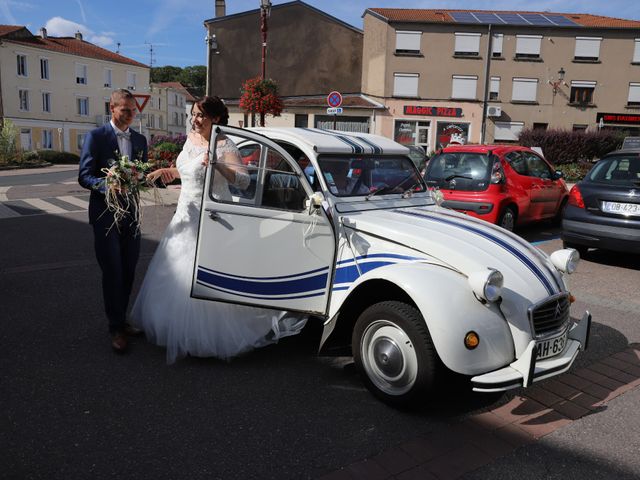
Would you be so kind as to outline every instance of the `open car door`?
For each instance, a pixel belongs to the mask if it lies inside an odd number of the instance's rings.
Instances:
[[[292,311],[303,311],[322,315],[326,313],[335,259],[336,244],[333,227],[322,208],[308,208],[308,200],[313,192],[303,172],[287,152],[273,141],[262,135],[247,130],[228,127],[217,127],[217,135],[212,135],[209,158],[213,160],[207,169],[204,187],[192,286],[192,297]],[[223,135],[232,141],[239,149],[217,146]],[[216,149],[221,149],[217,161]]]

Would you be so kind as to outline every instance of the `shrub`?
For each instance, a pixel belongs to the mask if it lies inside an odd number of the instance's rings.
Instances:
[[[582,180],[594,164],[590,162],[577,162],[575,163],[568,163],[564,164],[559,168],[563,173],[564,179],[569,182],[573,183]]]
[[[167,152],[174,153],[178,154],[181,150],[181,147],[180,147],[174,143],[168,142],[164,142],[159,144],[158,144],[153,147],[153,150],[160,152]]]
[[[55,164],[79,164],[80,157],[76,154],[70,152],[50,150],[36,150],[36,159],[47,162]]]
[[[187,136],[183,134],[174,136],[160,135],[154,136],[151,140],[149,144],[150,149],[154,148],[158,145],[166,143],[170,143],[175,145],[179,148],[178,152],[182,149],[184,144],[186,141]]]
[[[0,130],[0,164],[6,164],[18,162],[20,159],[20,154],[17,147],[18,132],[13,123],[9,120],[5,119]]]

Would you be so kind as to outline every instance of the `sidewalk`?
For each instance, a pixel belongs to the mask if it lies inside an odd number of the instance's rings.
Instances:
[[[53,173],[67,171],[78,171],[78,165],[72,164],[55,164],[49,166],[33,168],[22,168],[0,169],[0,177],[16,176],[23,175],[31,175],[47,173]]]

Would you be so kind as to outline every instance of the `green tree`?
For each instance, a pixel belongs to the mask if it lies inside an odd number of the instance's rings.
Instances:
[[[155,67],[151,68],[150,81],[154,83],[169,82],[179,81],[178,78],[182,72],[183,69],[181,67],[171,66],[165,66],[161,67]]]
[[[206,82],[206,66],[197,65],[195,66],[188,66],[184,68],[177,78],[177,80],[184,85],[196,89],[200,95],[204,94]]]

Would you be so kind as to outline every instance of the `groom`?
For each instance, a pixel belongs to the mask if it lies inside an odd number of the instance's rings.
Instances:
[[[126,314],[140,248],[140,234],[138,225],[131,221],[131,214],[114,227],[114,214],[107,209],[105,198],[105,174],[101,169],[110,167],[109,160],[115,160],[117,155],[127,155],[131,158],[141,157],[142,161],[147,161],[147,143],[145,137],[129,128],[135,117],[136,111],[135,99],[129,90],[119,89],[112,93],[110,99],[111,122],[88,133],[83,146],[79,168],[79,184],[91,191],[88,213],[90,223],[93,227],[95,253],[102,272],[102,287],[105,310],[108,320],[112,348],[117,352],[124,352],[127,347],[127,335],[134,335],[142,332],[126,323]]]

